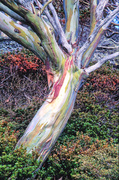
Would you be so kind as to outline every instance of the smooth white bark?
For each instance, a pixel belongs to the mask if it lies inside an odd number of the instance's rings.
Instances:
[[[85,68],[85,70],[87,73],[88,74],[94,71],[99,68],[107,61],[115,58],[119,56],[119,52],[117,52],[112,54],[111,54],[107,56],[100,60],[98,60],[98,62],[94,65],[91,66],[87,68]]]

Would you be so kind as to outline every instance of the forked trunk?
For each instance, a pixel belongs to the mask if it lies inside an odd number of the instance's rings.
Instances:
[[[47,157],[51,149],[63,130],[72,112],[74,105],[77,93],[77,91],[82,84],[83,77],[86,75],[82,70],[77,69],[73,62],[73,58],[68,58],[65,62],[64,68],[63,72],[61,76],[54,84],[50,93],[48,97],[39,110],[29,125],[24,134],[17,144],[17,148],[18,147],[22,144],[27,148],[27,152],[31,152],[34,148],[39,154],[39,156],[38,160],[40,160],[44,161]]]

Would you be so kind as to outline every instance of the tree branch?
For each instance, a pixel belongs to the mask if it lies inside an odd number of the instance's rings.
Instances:
[[[18,3],[19,3],[25,7],[27,9],[32,12],[32,8],[31,3],[35,1],[36,0],[13,0]]]
[[[97,23],[101,18],[102,20],[103,14],[103,12],[105,7],[109,0],[100,0],[98,4],[98,0],[91,0],[90,5],[90,15],[91,19],[90,24],[90,33],[91,35]]]
[[[55,39],[55,37],[53,33],[52,27],[47,23],[45,21],[42,17],[38,17],[37,14],[34,14],[29,11],[23,7],[22,6],[18,6],[12,2],[11,3],[6,0],[1,0],[1,2],[17,13],[21,16],[29,23],[31,27],[41,40],[41,44],[42,46],[49,56],[51,61],[52,61],[52,65],[53,65],[59,69],[61,68],[62,60],[63,60],[65,56],[58,45]]]
[[[41,15],[45,9],[48,5],[48,4],[52,2],[52,0],[50,0],[46,2],[42,8],[40,14]]]
[[[113,46],[115,47],[111,46],[98,46],[97,48],[98,50],[105,49],[119,49],[119,46]]]
[[[64,7],[66,22],[65,32],[67,39],[71,44],[75,44],[77,42],[79,30],[78,21],[79,23],[79,0],[64,0],[63,3],[64,3]]]
[[[115,17],[119,11],[119,5],[115,10],[111,11],[110,12],[110,13],[105,19],[101,21],[101,26],[103,26],[103,29],[106,30],[106,29]]]
[[[33,31],[29,30],[21,25],[16,23],[8,16],[1,12],[0,13],[0,30],[2,31],[10,37],[19,43],[33,52],[45,63],[45,61],[47,58],[47,56],[44,50],[43,49],[40,45],[41,44],[41,40],[39,38]]]
[[[115,58],[119,56],[119,52],[115,52],[117,53],[114,53],[103,58],[104,59],[98,60],[98,62],[96,64],[91,66],[87,68],[85,68],[85,70],[88,74],[94,71],[99,68],[107,61]]]
[[[118,6],[115,10],[110,13],[110,15],[109,15],[103,20],[99,20],[94,29],[92,34],[89,36],[87,40],[81,48],[82,49],[79,49],[77,53],[77,57],[79,57],[78,60],[78,66],[80,67],[82,66],[83,68],[87,66],[88,66],[89,62],[90,64],[91,58],[100,40],[102,35],[115,16],[116,16],[119,11],[119,7]]]
[[[70,44],[68,43],[63,30],[58,17],[57,14],[57,13],[53,5],[51,4],[53,3],[49,4],[49,8],[52,13],[54,22],[55,23],[55,27],[53,24],[53,26],[59,36],[60,42],[61,44],[69,54],[72,52],[72,48]],[[46,0],[43,0],[43,2],[46,2]]]
[[[96,23],[96,12],[97,4],[97,0],[90,0],[90,33],[91,35],[95,27]]]
[[[24,22],[25,22],[25,19],[23,18],[13,11],[6,6],[0,2],[0,11],[2,11],[6,13],[12,17],[13,18],[19,21]]]
[[[98,22],[101,18],[102,20],[103,14],[104,9],[107,4],[109,0],[100,0],[98,5],[96,9],[96,13],[95,11],[96,15],[95,13],[96,17],[96,22]]]
[[[53,26],[54,30],[58,29],[57,28],[54,21],[47,8],[47,6],[44,10],[44,12],[52,26]],[[36,1],[39,8],[39,10],[43,8],[43,5],[37,0]]]

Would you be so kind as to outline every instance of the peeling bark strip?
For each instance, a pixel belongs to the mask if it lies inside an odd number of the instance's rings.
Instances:
[[[37,151],[39,155],[38,160],[42,160],[41,167],[51,150],[51,149],[62,132],[73,110],[74,105],[76,97],[78,91],[81,87],[85,78],[87,77],[89,73],[95,70],[101,66],[104,62],[115,57],[119,56],[119,53],[117,52],[104,58],[94,65],[87,67],[92,60],[92,56],[95,51],[104,31],[105,31],[108,26],[119,12],[119,6],[115,3],[115,8],[113,11],[109,10],[109,15],[103,18],[103,13],[104,9],[108,2],[108,0],[91,0],[91,9],[90,11],[91,15],[90,34],[88,38],[81,48],[77,43],[79,31],[78,25],[79,19],[79,0],[63,0],[64,7],[66,23],[65,28],[65,34],[64,32],[55,9],[51,1],[43,0],[44,6],[37,0],[36,2],[39,10],[36,9],[33,4],[33,2],[31,6],[28,2],[32,0],[19,0],[15,1],[11,0],[0,0],[0,30],[22,45],[30,50],[40,58],[43,62],[45,66],[47,74],[48,80],[48,84],[51,89],[47,99],[46,100],[38,111],[33,119],[27,128],[24,134],[18,142],[16,148],[20,147],[23,144],[26,148],[28,153],[31,153],[33,149]],[[18,25],[14,19],[22,22]],[[58,42],[57,37],[60,37]]]

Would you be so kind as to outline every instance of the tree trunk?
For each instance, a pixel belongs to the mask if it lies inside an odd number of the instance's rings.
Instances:
[[[65,29],[64,31],[61,25],[57,13],[51,1],[43,0],[41,4],[40,1],[36,1],[37,3],[37,10],[32,3],[30,4],[25,0],[10,1],[6,0],[0,0],[0,29],[1,30],[10,37],[30,50],[38,56],[44,63],[47,70],[48,80],[49,86],[53,85],[53,86],[48,97],[31,122],[25,132],[22,138],[18,142],[16,148],[23,144],[26,148],[28,153],[32,152],[33,148],[37,151],[39,155],[38,159],[44,161],[47,157],[50,152],[52,147],[63,130],[73,109],[78,89],[82,86],[82,82],[85,77],[89,73],[98,68],[105,62],[109,59],[119,56],[118,52],[108,56],[108,58],[98,59],[99,60],[95,65],[89,66],[89,64],[92,60],[92,56],[100,40],[102,35],[113,19],[115,18],[119,11],[118,3],[115,7],[113,11],[110,8],[109,13],[106,17],[103,17],[103,13],[106,6],[109,0],[91,0],[90,7],[91,5],[90,12],[91,16],[90,27],[90,34],[85,42],[82,47],[79,46],[78,37],[80,30],[78,25],[79,21],[79,0],[63,0],[66,24],[65,22]],[[19,20],[22,24],[17,24],[15,20]],[[19,5],[20,2],[23,5]]]
[[[64,70],[61,76],[54,84],[50,93],[48,97],[39,110],[29,125],[24,134],[22,138],[18,141],[17,146],[18,147],[23,144],[27,149],[28,154],[30,152],[34,149],[38,152],[39,156],[38,160],[40,160],[44,161],[51,150],[51,149],[63,130],[72,112],[74,105],[77,93],[77,90],[81,87],[83,78],[87,74],[83,71],[78,69],[73,63],[73,57],[71,58],[67,58],[66,62],[65,60]]]

